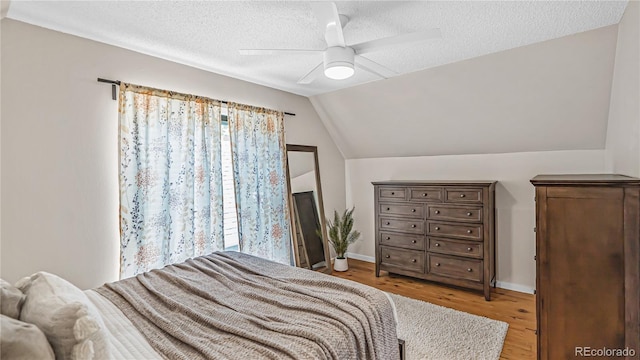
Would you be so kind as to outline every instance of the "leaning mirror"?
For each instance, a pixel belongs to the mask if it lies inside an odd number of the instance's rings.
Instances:
[[[291,236],[293,245],[295,262],[296,266],[324,272],[331,273],[329,246],[326,241],[327,236],[317,150],[316,146],[297,145],[287,144],[287,157],[288,161],[287,176],[289,187],[289,199],[291,215]]]

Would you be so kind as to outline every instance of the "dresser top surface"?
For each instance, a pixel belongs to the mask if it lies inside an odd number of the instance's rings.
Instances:
[[[497,183],[497,181],[481,180],[450,180],[452,181],[444,180],[391,180],[387,181],[380,181],[372,182],[373,185],[385,185],[408,186],[432,186],[455,185],[483,186],[488,186]]]
[[[539,175],[530,180],[533,185],[569,185],[573,184],[578,185],[595,185],[618,184],[640,184],[640,179],[624,175],[614,174],[558,174],[554,175]]]

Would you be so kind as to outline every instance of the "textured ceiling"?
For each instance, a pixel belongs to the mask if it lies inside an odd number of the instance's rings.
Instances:
[[[301,48],[324,49],[323,33],[319,27],[308,2],[289,1],[271,2],[115,1],[12,1],[6,17],[91,39],[306,96],[320,94],[376,80],[373,75],[360,71],[352,78],[339,81],[322,78],[308,85],[299,85],[295,82],[321,61],[321,55],[242,56],[237,51],[242,48]],[[346,42],[350,44],[437,27],[442,30],[443,38],[418,44],[393,47],[366,55],[371,59],[401,74],[412,72],[605,26],[617,23],[621,19],[627,1],[567,1],[501,2],[363,1],[359,2],[337,2],[338,12],[351,18],[344,30]]]

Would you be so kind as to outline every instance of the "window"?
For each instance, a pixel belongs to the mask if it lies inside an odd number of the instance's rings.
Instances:
[[[224,244],[225,250],[230,250],[239,251],[239,242],[237,224],[237,217],[234,180],[231,152],[231,147],[229,129],[226,112],[227,112],[226,106],[222,108],[222,123],[221,127],[222,147],[221,151],[222,155],[223,200],[224,218]]]

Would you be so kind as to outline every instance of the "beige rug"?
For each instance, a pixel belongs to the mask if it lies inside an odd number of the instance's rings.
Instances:
[[[393,294],[390,294],[395,303],[398,315],[398,338],[405,340],[406,360],[463,360],[476,359],[489,360],[499,359],[508,327],[507,323],[482,317]]]

